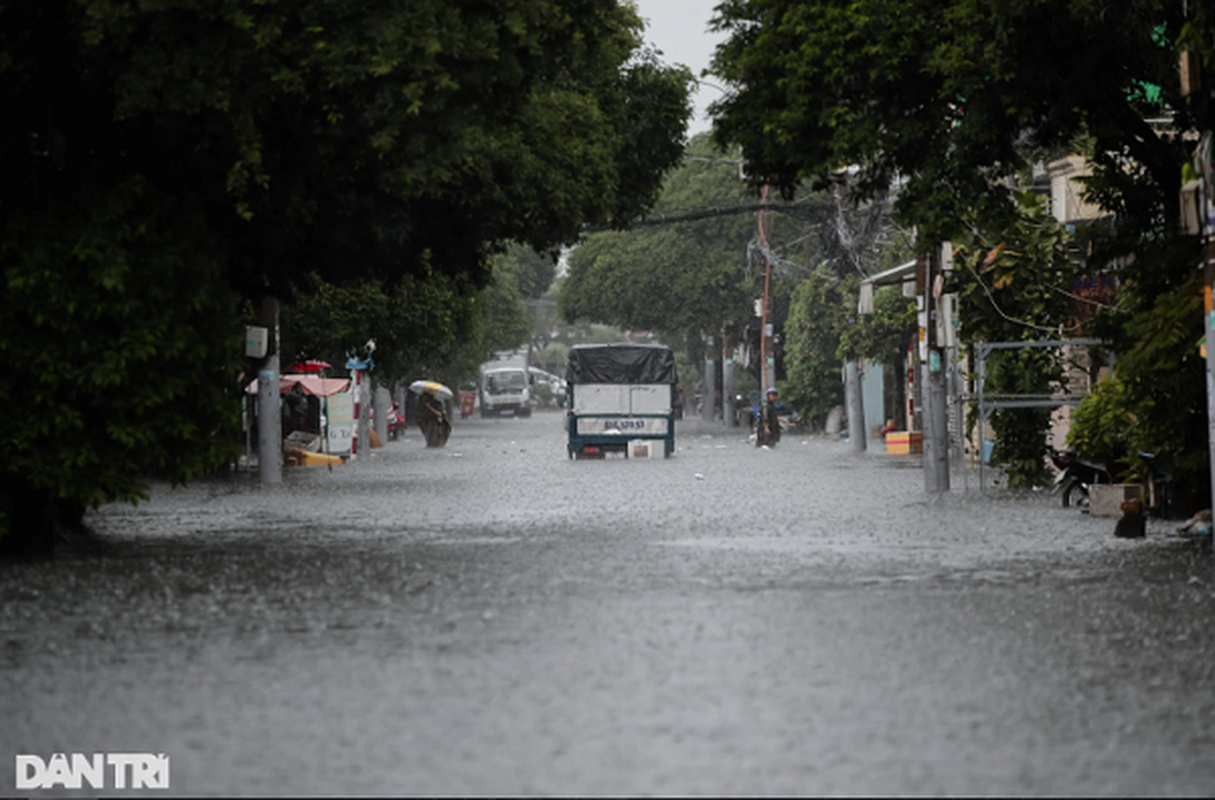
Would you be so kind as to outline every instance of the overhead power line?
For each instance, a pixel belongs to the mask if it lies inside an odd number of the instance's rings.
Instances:
[[[661,215],[631,222],[628,228],[647,227],[696,221],[718,217],[746,213],[755,213],[761,210],[779,213],[795,214],[799,210],[803,210],[814,207],[815,203],[791,203],[787,204],[756,204],[726,208],[700,209],[677,215]],[[587,227],[582,230],[585,235],[616,230],[607,226]]]

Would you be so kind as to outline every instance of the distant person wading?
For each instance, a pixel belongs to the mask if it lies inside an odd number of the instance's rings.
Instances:
[[[777,390],[773,387],[769,387],[765,399],[760,408],[756,441],[756,446],[773,446],[779,442],[780,436],[780,422],[776,408]]]

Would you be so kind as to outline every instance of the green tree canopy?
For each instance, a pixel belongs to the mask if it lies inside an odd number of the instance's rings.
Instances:
[[[116,0],[32,0],[7,4],[0,15],[3,87],[11,145],[37,133],[62,150],[62,163],[37,188],[58,197],[83,180],[107,182],[124,175],[144,174],[160,186],[182,192],[222,235],[234,280],[249,292],[283,289],[291,276],[314,270],[328,280],[356,274],[392,279],[424,267],[485,282],[487,249],[513,238],[545,251],[574,239],[581,225],[628,219],[640,213],[657,194],[662,171],[677,160],[688,107],[687,77],[639,49],[641,28],[633,8],[607,0],[575,3],[547,0],[471,4],[438,0],[244,3],[195,0],[138,6]],[[0,196],[5,205],[20,204],[29,187]],[[40,172],[24,147],[17,151],[27,172]]]
[[[712,147],[704,135],[693,140],[683,164],[670,174],[654,208],[653,220],[664,224],[642,225],[628,231],[595,233],[587,237],[569,256],[569,273],[559,294],[559,312],[569,323],[579,320],[614,325],[625,329],[659,331],[671,341],[699,341],[702,331],[717,332],[728,319],[737,323],[750,318],[749,299],[755,290],[753,265],[747,263],[747,244],[756,234],[754,213],[728,214],[698,220],[676,221],[688,211],[728,211],[751,204],[744,184],[739,180],[737,164]]]
[[[479,290],[467,282],[437,273],[405,277],[389,288],[371,277],[335,286],[313,273],[295,284],[292,301],[283,308],[284,351],[291,361],[318,358],[340,370],[348,355],[370,339],[376,340],[372,377],[383,384],[425,376],[455,384],[475,378],[479,366],[500,351],[515,350],[526,341],[529,320],[528,295],[547,292],[557,269],[553,259],[514,243],[505,252],[494,257],[491,282]]]
[[[960,232],[964,216],[976,212],[990,223],[1015,216],[1003,179],[1026,167],[1028,154],[1053,146],[1069,146],[1079,133],[1095,136],[1093,152],[1107,154],[1108,165],[1130,158],[1142,167],[1154,211],[1174,208],[1185,149],[1180,139],[1157,136],[1146,120],[1168,110],[1178,131],[1212,126],[1206,102],[1190,103],[1180,98],[1175,42],[1181,37],[1209,40],[1211,19],[1192,2],[1188,24],[1182,4],[1162,1],[992,0],[727,0],[719,5],[714,28],[729,34],[714,56],[713,70],[735,90],[714,105],[715,137],[722,146],[742,145],[755,185],[770,183],[786,191],[846,165],[860,165],[860,191],[879,191],[902,180],[896,208],[903,222],[917,225],[926,241],[948,240]]]
[[[541,254],[532,249],[513,242],[503,256],[513,265],[521,295],[525,298],[534,300],[542,297],[550,290],[557,273],[557,261],[553,256]]]
[[[1109,331],[1111,340],[1131,340],[1134,344],[1120,351],[1112,378],[1099,384],[1082,402],[1073,417],[1067,443],[1086,457],[1103,460],[1137,478],[1145,478],[1150,466],[1137,454],[1145,452],[1154,454],[1173,482],[1181,508],[1202,503],[1209,488],[1209,463],[1204,361],[1199,352],[1203,336],[1203,309],[1201,273],[1196,270],[1185,283],[1158,297],[1152,306],[1129,313],[1112,313],[1097,329]]]

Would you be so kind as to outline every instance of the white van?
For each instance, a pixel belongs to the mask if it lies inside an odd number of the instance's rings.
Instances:
[[[516,416],[529,417],[532,410],[532,394],[527,372],[522,368],[500,368],[483,371],[481,377],[481,402],[480,415],[484,417],[508,413]]]

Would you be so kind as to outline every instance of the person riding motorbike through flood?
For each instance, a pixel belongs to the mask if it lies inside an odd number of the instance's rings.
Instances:
[[[774,445],[780,440],[780,422],[776,408],[777,392],[776,387],[768,387],[766,394],[766,398],[760,408],[756,441],[757,446]]]

